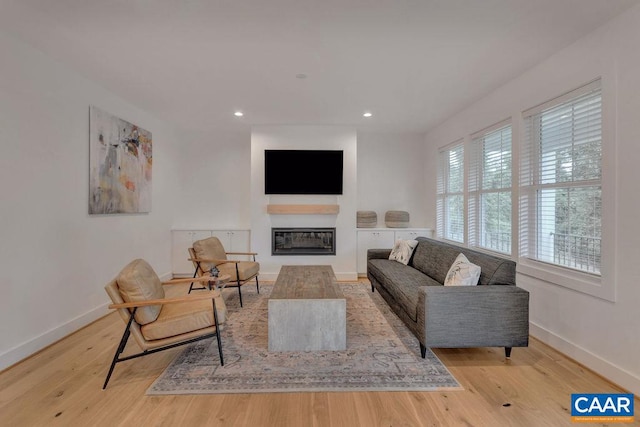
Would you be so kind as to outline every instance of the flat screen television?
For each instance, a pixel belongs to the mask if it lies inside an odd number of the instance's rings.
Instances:
[[[337,150],[265,150],[265,194],[297,194],[326,195],[338,195],[343,193],[343,151]]]

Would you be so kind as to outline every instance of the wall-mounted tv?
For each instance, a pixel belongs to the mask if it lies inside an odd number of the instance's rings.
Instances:
[[[339,150],[265,150],[265,194],[300,194],[323,195],[338,195],[343,193],[343,151]]]

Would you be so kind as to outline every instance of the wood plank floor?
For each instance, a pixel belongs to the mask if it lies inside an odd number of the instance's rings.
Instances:
[[[177,396],[146,396],[144,392],[181,350],[177,348],[119,364],[106,391],[100,389],[124,325],[122,320],[112,313],[0,374],[0,426],[255,426],[552,426],[573,425],[570,420],[570,394],[581,392],[620,392],[620,389],[533,338],[528,348],[514,348],[511,360],[505,360],[502,348],[443,349],[434,351],[463,386],[465,391],[437,392],[392,392],[292,393]],[[135,344],[130,344],[124,354],[135,351]]]

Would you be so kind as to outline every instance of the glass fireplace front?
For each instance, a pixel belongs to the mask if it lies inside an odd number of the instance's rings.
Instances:
[[[335,228],[272,228],[272,255],[336,255],[336,249]]]

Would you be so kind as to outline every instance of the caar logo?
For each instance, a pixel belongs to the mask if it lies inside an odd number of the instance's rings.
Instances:
[[[572,421],[577,422],[614,422],[625,423],[634,421],[634,394],[571,394],[571,409]]]

